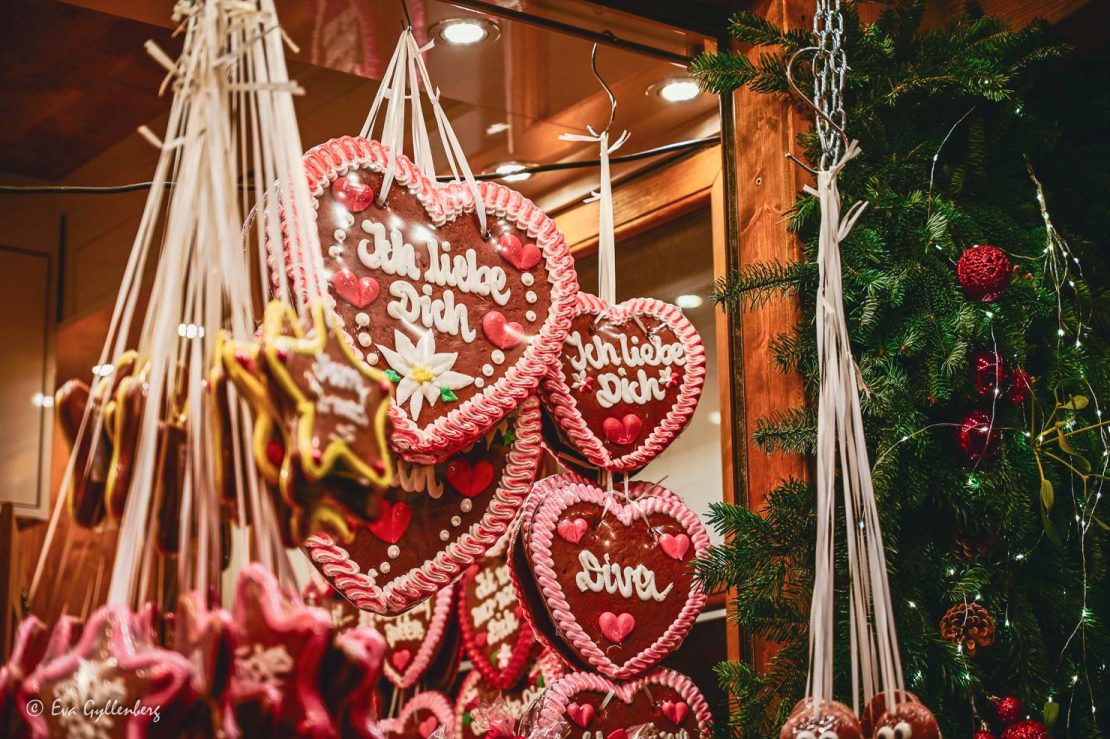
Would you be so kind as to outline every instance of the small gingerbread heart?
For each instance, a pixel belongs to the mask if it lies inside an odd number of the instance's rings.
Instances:
[[[415,695],[402,706],[396,717],[383,720],[379,724],[381,732],[387,739],[427,739],[442,726],[444,739],[455,739],[453,706],[443,694],[432,691],[425,691]]]
[[[383,635],[386,645],[386,654],[383,672],[388,681],[400,689],[407,689],[417,684],[443,649],[448,646],[449,638],[448,631],[456,628],[450,622],[453,600],[453,586],[443,587],[436,595],[399,615],[389,616],[363,612],[360,621],[365,626],[372,627]]]

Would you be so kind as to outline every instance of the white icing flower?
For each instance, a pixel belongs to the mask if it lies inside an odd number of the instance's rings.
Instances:
[[[436,353],[435,337],[432,331],[426,331],[415,345],[409,338],[399,330],[395,330],[394,350],[378,344],[379,351],[386,359],[391,369],[401,377],[396,388],[396,399],[399,404],[410,403],[410,415],[414,421],[418,418],[425,400],[432,406],[440,399],[442,390],[456,390],[472,385],[474,377],[451,370],[458,357],[457,353]]]
[[[669,386],[669,384],[672,380],[672,371],[670,367],[665,367],[660,371],[659,378],[659,384],[663,386]]]
[[[582,389],[587,385],[588,378],[585,370],[572,372],[572,387],[577,390]]]

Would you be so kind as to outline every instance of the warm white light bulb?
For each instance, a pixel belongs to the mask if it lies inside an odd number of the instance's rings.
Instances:
[[[678,78],[661,84],[658,89],[658,95],[668,102],[674,103],[690,101],[700,95],[701,91],[697,83],[691,79],[687,78]]]
[[[485,39],[489,33],[482,23],[474,20],[458,20],[445,24],[440,32],[440,36],[448,43],[456,45],[472,45]]]
[[[703,299],[701,296],[694,294],[684,294],[676,297],[675,304],[679,307],[685,309],[691,309],[699,307],[703,303]]]
[[[522,171],[527,168],[524,164],[517,162],[507,162],[495,167],[496,174],[502,175],[501,179],[506,182],[514,182],[526,180],[532,176],[531,173]]]

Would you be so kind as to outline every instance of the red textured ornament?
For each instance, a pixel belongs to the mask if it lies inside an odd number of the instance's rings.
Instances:
[[[996,735],[992,732],[988,730],[981,730],[974,733],[972,739],[998,739]]]
[[[1012,724],[1021,720],[1025,713],[1025,708],[1021,700],[1013,696],[1005,696],[999,698],[995,706],[996,715],[1001,722],[1007,725]]]
[[[1015,368],[1010,373],[1010,379],[1006,393],[1006,399],[1012,403],[1017,404],[1023,403],[1032,395],[1031,377],[1025,369],[1021,368]]]
[[[1001,249],[990,245],[976,245],[963,252],[956,263],[956,271],[958,280],[968,298],[981,302],[991,302],[997,300],[1010,284],[1012,269],[1010,260]]]
[[[960,450],[970,462],[977,463],[984,459],[992,458],[998,453],[1000,438],[998,428],[992,427],[991,418],[985,411],[977,410],[970,413],[961,423],[958,429],[957,439]]]
[[[1025,720],[1014,724],[1005,729],[1001,736],[1001,739],[1048,739],[1049,735],[1047,729],[1040,721],[1034,720]]]
[[[993,351],[985,350],[975,354],[972,359],[972,364],[977,390],[980,397],[987,398],[1001,394],[1004,388],[1008,388],[1010,384],[1010,376],[1001,357]]]

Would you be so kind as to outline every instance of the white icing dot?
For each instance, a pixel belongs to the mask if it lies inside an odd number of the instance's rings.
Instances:
[[[344,228],[349,228],[355,224],[355,217],[349,212],[344,212],[341,217],[341,222]]]
[[[422,286],[422,291],[424,295],[429,296],[432,294],[433,289],[431,285],[426,284]]]
[[[481,370],[482,374],[488,377],[492,376],[494,372],[494,368],[488,363],[482,366]]]
[[[527,321],[531,322],[535,322],[537,318],[536,312],[530,310],[525,313],[525,317]]]
[[[484,379],[480,377],[475,378],[473,383],[476,388],[482,388],[485,383]]]
[[[358,335],[358,341],[361,346],[365,347],[369,347],[372,343],[372,338],[370,334],[365,332],[360,332]]]
[[[369,365],[377,365],[379,357],[377,353],[373,352],[366,353],[365,360]]]
[[[456,515],[451,518],[451,522],[452,526],[460,526],[462,521],[461,517]]]
[[[342,256],[343,252],[343,247],[337,244],[329,247],[328,252],[329,256],[333,258],[338,259]]]
[[[345,240],[346,236],[346,232],[341,229],[336,229],[333,235],[334,235],[335,240],[341,242]]]
[[[372,580],[377,577],[378,573],[377,569],[371,568],[367,573],[367,577],[371,579]]]
[[[631,337],[631,341],[634,345],[639,343],[639,337],[635,336]]]
[[[394,544],[390,546],[387,550],[387,555],[391,558],[395,558],[399,556],[400,550],[398,546]]]
[[[496,349],[491,352],[491,358],[495,364],[502,364],[505,360],[505,355],[500,349]]]
[[[471,511],[473,506],[473,502],[468,498],[464,498],[460,503],[460,508],[462,512],[467,513]]]
[[[528,303],[535,303],[538,298],[537,294],[531,290],[525,293],[525,298]]]
[[[450,252],[451,248],[450,242],[444,240],[440,242],[441,251],[446,252]]]
[[[389,573],[391,566],[389,562],[382,562],[380,565],[380,569],[383,574]]]
[[[441,530],[439,533],[440,540],[445,542],[449,540],[451,534],[446,530]]]
[[[364,312],[358,312],[355,317],[355,321],[358,326],[363,327],[367,326],[370,322],[370,318],[368,314]]]
[[[621,367],[619,368],[618,369],[618,374],[621,376],[626,376],[627,372],[625,367]]]
[[[534,283],[534,276],[529,272],[522,273],[520,278],[523,285],[526,286],[532,286]]]

